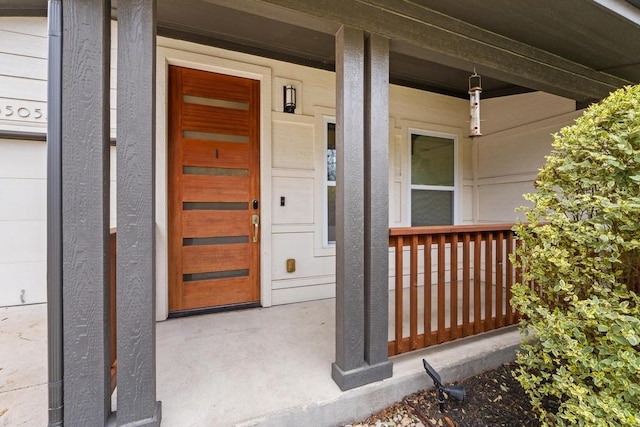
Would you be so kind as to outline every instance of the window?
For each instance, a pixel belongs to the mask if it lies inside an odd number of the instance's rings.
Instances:
[[[442,225],[454,225],[456,172],[456,141],[454,137],[440,136],[435,136],[431,134],[412,131],[410,135],[411,177],[411,226]]]
[[[335,131],[335,124],[334,119],[325,119],[326,162],[326,174],[325,187],[326,207],[325,216],[326,220],[324,229],[325,233],[325,238],[324,240],[326,244],[334,244],[336,240],[335,232],[336,226],[336,220],[335,216],[336,206],[336,154]]]

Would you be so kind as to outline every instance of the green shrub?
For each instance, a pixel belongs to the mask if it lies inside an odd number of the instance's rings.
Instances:
[[[621,426],[640,426],[640,307],[638,271],[640,256],[640,85],[620,89],[598,104],[592,106],[571,126],[564,128],[554,136],[553,150],[536,180],[537,192],[525,196],[534,206],[524,208],[528,223],[519,223],[515,230],[522,244],[514,261],[524,272],[524,284],[515,285],[512,302],[522,315],[521,329],[534,337],[525,343],[517,359],[518,366],[516,377],[526,390],[544,425]]]

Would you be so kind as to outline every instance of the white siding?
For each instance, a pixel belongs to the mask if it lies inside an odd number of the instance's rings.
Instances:
[[[0,306],[46,302],[46,195],[47,149],[46,142],[0,139]],[[47,18],[0,17],[0,130],[45,134],[47,114]],[[115,147],[112,147],[111,190],[112,194],[111,225],[115,225]]]
[[[46,105],[47,47],[46,18],[1,18],[0,23],[0,128],[5,129],[44,133],[46,125]]]
[[[323,231],[325,216],[324,135],[325,117],[335,117],[335,73],[235,52],[158,37],[157,192],[157,241],[158,319],[165,319],[167,310],[167,293],[166,106],[166,68],[168,63],[260,79],[262,90],[261,156],[262,180],[262,301],[265,306],[335,296],[335,247],[324,244]],[[529,190],[545,155],[549,152],[550,134],[575,117],[573,101],[545,94],[535,93],[482,101],[482,129],[485,136],[473,140],[468,137],[469,101],[392,85],[390,89],[389,170],[389,221],[391,227],[408,225],[408,200],[410,180],[408,176],[408,131],[414,129],[453,135],[458,141],[457,223],[510,221],[514,219],[513,208],[522,203],[521,194]],[[0,140],[0,305],[21,304],[20,293],[23,289],[26,302],[42,302],[46,297],[46,144],[41,142]],[[0,110],[0,129],[45,133],[46,123],[46,18],[0,18]],[[296,85],[298,106],[295,114],[282,113],[282,88],[286,83]],[[116,69],[111,65],[111,135],[115,136]],[[111,223],[115,226],[115,150],[112,146],[111,181]],[[7,104],[21,110],[23,117],[1,115]],[[296,271],[290,273],[285,270],[287,259],[296,259]],[[111,55],[115,57],[116,23],[112,25],[113,44]],[[44,114],[37,118],[36,109]]]
[[[46,143],[38,141],[21,141],[0,139],[0,306],[37,303],[46,301]],[[0,18],[0,129],[4,130],[46,134],[47,59],[47,33],[46,18]]]
[[[482,137],[474,139],[475,177],[475,187],[476,201],[474,205],[477,221],[483,223],[512,222],[522,214],[515,212],[516,208],[527,203],[523,198],[522,194],[534,191],[533,184],[539,171],[551,149],[552,135],[563,127],[571,124],[582,112],[575,112],[575,101],[539,92],[490,99],[482,101]]]

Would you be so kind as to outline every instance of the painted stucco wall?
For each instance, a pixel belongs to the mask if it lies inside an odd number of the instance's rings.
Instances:
[[[166,67],[172,64],[260,79],[262,90],[262,246],[262,303],[268,305],[334,297],[335,248],[325,243],[325,119],[335,117],[335,73],[235,52],[158,37],[157,118],[157,253],[158,319],[166,318],[167,271],[166,146]],[[550,134],[575,117],[573,101],[538,93],[486,100],[482,102],[483,137],[472,140],[467,137],[469,116],[468,101],[392,85],[390,89],[389,172],[389,221],[391,227],[409,225],[409,129],[416,129],[448,135],[458,140],[458,178],[456,218],[458,223],[509,221],[514,219],[513,207],[521,204],[521,193],[528,190],[549,148]],[[46,142],[0,140],[0,306],[21,304],[21,291],[26,303],[43,302],[46,297]],[[0,109],[10,105],[27,117],[0,115],[0,130],[46,133],[46,18],[0,18]],[[282,87],[293,83],[298,89],[298,107],[294,115],[282,113]],[[112,147],[111,218],[115,226],[115,147]],[[116,68],[111,69],[111,104],[116,105]],[[286,273],[286,261],[289,257],[296,259],[296,272]],[[112,58],[115,53],[117,31],[115,22],[112,26]],[[115,137],[115,112],[112,107],[112,137]],[[280,197],[286,198],[285,207],[280,206]]]

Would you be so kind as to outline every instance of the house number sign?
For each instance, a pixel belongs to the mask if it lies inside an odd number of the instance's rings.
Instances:
[[[8,104],[0,103],[0,119],[32,121],[44,120],[43,108],[37,108],[33,106],[13,104]]]

